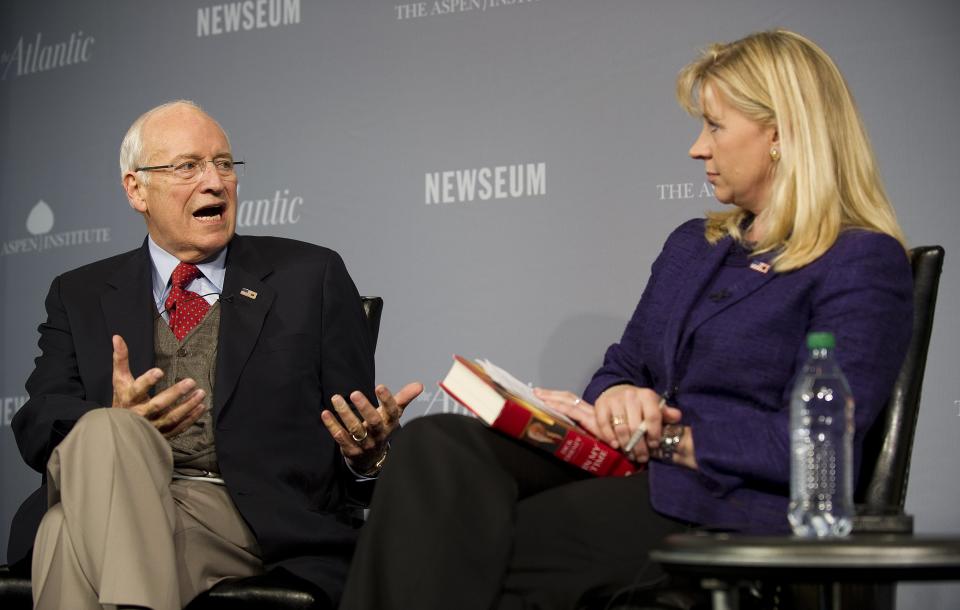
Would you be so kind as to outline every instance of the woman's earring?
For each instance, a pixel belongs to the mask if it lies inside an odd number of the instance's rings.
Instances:
[[[780,151],[775,147],[771,147],[770,151],[769,153],[772,160],[772,161],[776,162],[779,160],[780,156]]]

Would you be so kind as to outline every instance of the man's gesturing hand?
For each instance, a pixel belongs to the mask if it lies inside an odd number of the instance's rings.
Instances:
[[[331,401],[336,412],[336,416],[328,410],[324,410],[321,415],[322,421],[339,446],[343,455],[351,467],[358,473],[375,474],[383,462],[390,434],[399,426],[399,421],[403,411],[423,390],[422,384],[415,382],[406,385],[394,396],[384,384],[376,387],[379,406],[375,408],[360,391],[352,391],[349,398],[362,418],[360,419],[341,396],[334,395]]]
[[[130,372],[128,349],[124,340],[118,335],[114,335],[112,339],[113,347],[113,403],[111,407],[128,409],[144,417],[166,437],[172,437],[184,431],[198,419],[206,409],[203,400],[205,393],[202,389],[197,389],[194,379],[184,379],[152,397],[149,396],[149,391],[163,376],[163,370],[154,367],[135,379]]]

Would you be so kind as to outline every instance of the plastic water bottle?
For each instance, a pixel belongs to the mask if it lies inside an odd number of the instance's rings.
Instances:
[[[826,332],[813,332],[807,336],[808,358],[794,387],[791,399],[790,425],[791,439],[791,496],[788,518],[795,534],[804,537],[835,537],[848,535],[851,530],[854,511],[853,498],[853,465],[854,401],[846,379],[833,357],[834,335]]]

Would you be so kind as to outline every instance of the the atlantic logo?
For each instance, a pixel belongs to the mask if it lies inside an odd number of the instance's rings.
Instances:
[[[540,0],[435,0],[427,2],[427,1],[398,4],[393,7],[397,20],[405,20],[459,13],[472,12],[483,12],[497,8],[538,2]]]
[[[301,219],[301,207],[305,201],[298,195],[291,197],[289,189],[277,189],[272,198],[244,200],[239,203],[237,215],[237,227],[274,226],[299,223]]]
[[[710,183],[705,182],[698,186],[691,182],[685,183],[669,183],[656,185],[659,200],[677,200],[714,197],[714,187]]]
[[[0,417],[2,417],[2,426],[9,427],[11,424],[13,417],[25,403],[29,398],[26,396],[15,396],[9,397],[0,398]]]
[[[44,200],[39,200],[28,215],[26,222],[26,228],[32,237],[17,238],[0,244],[0,256],[4,256],[45,251],[58,248],[97,243],[110,242],[110,228],[106,227],[86,229],[79,229],[51,234],[55,221],[53,210]]]
[[[424,408],[420,416],[442,413],[446,414],[449,413],[472,416],[473,414],[467,409],[458,403],[442,390],[438,390],[434,392],[424,391],[416,398],[415,403],[419,403],[418,406]]]
[[[275,28],[300,23],[300,0],[244,0],[242,1],[230,2],[197,9],[197,38],[257,29]]]
[[[11,51],[0,52],[0,66],[2,70],[0,80],[6,80],[11,73],[14,78],[88,62],[92,57],[92,47],[95,42],[95,37],[87,35],[82,30],[70,34],[68,39],[44,45],[42,33],[38,32],[33,41],[25,41],[22,35]]]
[[[546,194],[546,162],[531,163],[446,171],[429,172],[425,174],[425,201],[427,205],[444,203],[471,202],[476,199],[483,200],[541,196]]]

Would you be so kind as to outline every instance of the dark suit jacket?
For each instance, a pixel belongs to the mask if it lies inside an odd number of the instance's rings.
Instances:
[[[704,220],[692,220],[679,227],[667,240],[638,305],[619,343],[612,345],[583,395],[591,403],[606,387],[626,383],[653,388],[682,410],[684,423],[691,426],[699,472],[655,461],[650,468],[651,501],[655,509],[674,518],[718,528],[760,532],[785,531],[789,484],[789,404],[794,378],[806,360],[805,335],[812,331],[832,331],[837,339],[836,358],[848,379],[856,402],[855,456],[858,463],[864,434],[886,403],[911,337],[912,283],[908,258],[902,246],[890,236],[861,230],[845,230],[825,255],[801,269],[785,273],[743,270],[743,278],[720,300],[704,296],[732,244],[729,237],[712,246],[704,239]],[[771,254],[758,257],[769,262]]]
[[[348,491],[363,495],[319,416],[335,392],[344,395],[359,388],[373,400],[374,371],[373,348],[359,295],[338,253],[322,247],[281,238],[236,236],[229,245],[222,296],[218,359],[212,404],[218,462],[230,496],[258,539],[266,568],[280,565],[317,584],[338,599],[357,533],[345,517]],[[47,321],[40,326],[40,356],[26,386],[31,398],[13,419],[12,427],[24,460],[42,473],[52,450],[86,411],[112,404],[111,334],[121,334],[129,346],[131,371],[136,377],[154,365],[153,324],[157,313],[152,302],[150,257],[145,243],[142,248],[79,268],[55,278],[46,301]],[[22,506],[13,523],[9,548],[10,564],[28,555],[46,504],[43,488]],[[241,295],[242,288],[256,292],[256,299]]]

